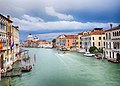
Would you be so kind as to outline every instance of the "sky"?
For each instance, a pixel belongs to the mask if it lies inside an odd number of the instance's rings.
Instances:
[[[109,24],[113,23],[113,27],[114,27],[120,24],[120,0],[0,0],[0,13],[6,16],[6,15],[10,15],[14,25],[15,25],[19,26],[20,32],[20,40],[25,40],[28,34],[31,33],[31,34],[39,36],[40,39],[51,40],[61,34],[76,34],[83,31],[91,30],[98,27],[98,28],[109,29]]]

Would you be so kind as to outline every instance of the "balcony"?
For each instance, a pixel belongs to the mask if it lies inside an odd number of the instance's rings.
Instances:
[[[113,36],[112,39],[116,39],[120,38],[120,36]]]

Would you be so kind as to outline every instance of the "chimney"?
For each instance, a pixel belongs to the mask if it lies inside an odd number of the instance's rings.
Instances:
[[[8,15],[7,16],[7,17],[10,21],[10,16]]]
[[[112,28],[112,26],[114,25],[110,24],[110,28]]]

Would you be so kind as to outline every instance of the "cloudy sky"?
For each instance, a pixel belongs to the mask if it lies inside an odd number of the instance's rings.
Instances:
[[[0,0],[0,13],[6,16],[6,15],[10,15],[14,23],[14,25],[18,25],[20,29],[20,34],[21,40],[24,40],[29,33],[31,33],[40,37],[40,39],[43,39],[50,40],[60,34],[77,34],[78,32],[90,30],[96,27],[107,29],[109,28],[109,24],[112,23],[114,27],[115,25],[116,27],[119,23],[120,24],[120,0]]]

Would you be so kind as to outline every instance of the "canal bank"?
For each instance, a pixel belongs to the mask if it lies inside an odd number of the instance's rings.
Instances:
[[[53,50],[55,49],[31,48],[25,48],[29,50],[29,55],[33,60],[34,58],[34,53],[36,53],[36,61],[34,64],[34,66],[31,72],[22,74],[22,77],[17,77],[11,78],[12,86],[120,86],[120,64],[115,64],[108,62],[105,60],[98,60],[93,57],[86,57],[79,53],[73,52],[69,52],[69,51],[65,54],[64,55],[62,51]],[[4,78],[2,81],[3,81],[6,79]],[[59,51],[59,55],[58,53]]]

